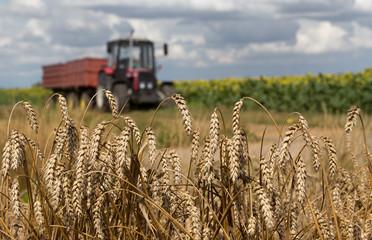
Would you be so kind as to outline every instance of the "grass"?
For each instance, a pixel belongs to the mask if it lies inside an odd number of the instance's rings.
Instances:
[[[368,142],[371,131],[370,116],[361,114],[355,106],[347,114],[286,113],[270,112],[277,123],[278,130],[265,110],[255,111],[243,109],[247,99],[242,99],[230,108],[210,109],[192,105],[188,107],[181,96],[173,95],[169,101],[175,101],[176,107],[133,111],[120,116],[90,110],[85,116],[81,111],[67,109],[64,97],[57,94],[58,105],[47,109],[43,117],[41,108],[35,109],[36,119],[28,121],[21,103],[14,108],[6,107],[0,109],[1,139],[0,145],[3,149],[0,206],[0,236],[12,239],[344,239],[368,239],[372,237],[372,164]],[[38,134],[30,128],[38,123]],[[112,97],[111,104],[116,105]]]

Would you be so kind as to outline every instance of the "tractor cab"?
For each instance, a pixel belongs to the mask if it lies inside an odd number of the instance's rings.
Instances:
[[[147,40],[139,39],[130,39],[120,39],[111,41],[107,43],[108,61],[107,67],[110,69],[117,79],[125,81],[130,78],[134,78],[140,72],[145,72],[151,74],[155,77],[155,68],[154,47],[152,42]]]
[[[132,38],[132,33],[129,38],[119,39],[107,42],[107,49],[108,57],[107,66],[103,68],[99,77],[97,90],[104,89],[112,91],[120,107],[126,102],[135,102],[140,104],[144,103],[155,104],[159,103],[163,97],[159,95],[156,76],[156,68],[154,52],[154,46],[153,42],[145,39]],[[100,96],[97,104],[99,108],[104,108],[104,101],[102,96]],[[164,48],[164,53],[167,54],[167,46],[165,43]]]

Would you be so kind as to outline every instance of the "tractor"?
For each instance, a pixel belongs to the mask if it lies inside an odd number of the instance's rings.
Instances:
[[[172,82],[163,82],[159,84],[156,77],[157,70],[154,53],[154,46],[153,42],[145,39],[141,39],[133,38],[133,33],[132,31],[129,38],[114,40],[107,42],[107,50],[108,56],[107,61],[107,65],[100,70],[98,79],[97,92],[102,91],[97,95],[96,104],[97,108],[103,111],[107,110],[109,107],[108,101],[101,89],[110,90],[113,94],[118,105],[119,110],[126,104],[125,109],[129,109],[130,104],[159,104],[160,101],[174,93]],[[163,46],[164,55],[168,55],[168,47],[166,43]]]

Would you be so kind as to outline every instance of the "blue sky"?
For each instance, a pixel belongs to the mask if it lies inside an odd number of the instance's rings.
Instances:
[[[292,75],[323,72],[336,73],[347,71],[361,71],[366,67],[372,67],[372,1],[366,0],[203,0],[142,0],[132,1],[122,0],[92,1],[80,0],[0,0],[0,88],[28,87],[40,81],[42,77],[41,66],[86,57],[106,57],[105,46],[107,40],[128,36],[131,29],[135,29],[135,36],[154,40],[159,47],[158,52],[160,56],[161,46],[166,41],[169,46],[169,56],[159,58],[157,62],[164,66],[157,76],[161,80],[200,79],[270,75]]]

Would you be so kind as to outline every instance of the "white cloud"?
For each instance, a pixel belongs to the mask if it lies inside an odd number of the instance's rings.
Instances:
[[[12,0],[9,5],[9,9],[12,13],[20,15],[29,16],[42,16],[46,14],[48,10],[47,5],[41,0]]]
[[[135,36],[150,39],[154,41],[158,41],[163,42],[169,40],[170,33],[170,29],[172,29],[177,25],[177,21],[171,21],[164,19],[155,19],[150,21],[147,19],[126,19],[126,20],[132,27],[135,31]],[[129,32],[127,33],[122,33],[122,35],[127,36],[129,36]]]
[[[180,44],[175,44],[171,46],[170,45],[169,56],[170,58],[175,59],[181,59],[185,60],[196,59],[198,58],[198,53],[196,50],[188,51]]]
[[[4,38],[0,38],[0,47],[4,47],[11,43],[11,38],[6,37]]]
[[[290,52],[292,49],[292,47],[285,42],[281,41],[279,42],[275,42],[261,43],[257,43],[249,44],[247,48],[245,49],[249,51],[249,52],[260,53],[266,52],[267,53],[277,53]]]
[[[43,39],[47,42],[51,41],[50,40],[50,37],[46,30],[49,25],[50,24],[45,22],[45,21],[38,19],[36,19],[32,18],[28,20],[25,26],[29,33],[25,33],[25,34],[29,34],[30,33],[34,35],[35,36],[41,37]]]
[[[354,4],[354,8],[361,11],[372,11],[372,1],[368,0],[355,0]]]
[[[207,49],[206,52],[208,59],[213,61],[211,64],[217,63],[222,64],[233,64],[236,60],[236,56],[235,58],[236,53],[235,49]]]
[[[345,37],[347,36],[347,32],[343,28],[336,26],[331,23],[327,21],[323,21],[319,22],[317,21],[301,20],[299,21],[300,27],[296,35],[296,41],[295,50],[300,53],[307,53],[314,54],[332,51],[342,51],[347,49],[347,45],[345,41]]]
[[[175,43],[191,43],[195,45],[204,45],[206,41],[203,35],[199,34],[173,34],[170,39],[169,42],[170,44]]]
[[[365,48],[372,48],[372,30],[367,27],[362,26],[355,22],[352,23],[354,29],[353,30],[353,34],[349,39],[352,44],[356,47]]]
[[[168,0],[158,0],[154,1],[144,0],[108,0],[104,1],[100,0],[59,0],[61,4],[65,5],[74,6],[103,6],[111,6],[115,5],[120,6],[134,6],[143,8],[172,9],[178,10],[182,9],[184,10],[209,11],[223,12],[228,11],[243,11],[250,14],[274,14],[275,8],[271,1],[253,0],[248,1],[244,0],[228,0],[230,1],[222,0],[176,0],[172,1]]]
[[[19,7],[37,9],[41,9],[46,8],[46,7],[45,3],[41,0],[12,0],[10,4],[11,7]]]

